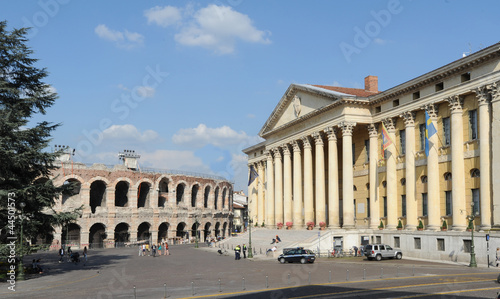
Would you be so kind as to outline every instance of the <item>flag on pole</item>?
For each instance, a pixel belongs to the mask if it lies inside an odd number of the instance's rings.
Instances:
[[[258,174],[254,168],[252,164],[250,167],[250,174],[248,184],[249,187],[258,176]]]
[[[425,153],[428,158],[429,155],[429,138],[434,135],[437,131],[430,117],[426,110],[425,112],[425,117],[426,121],[425,126],[426,124],[425,137]]]
[[[392,143],[392,141],[386,128],[383,122],[382,124],[382,136],[383,140],[382,145],[384,152]]]

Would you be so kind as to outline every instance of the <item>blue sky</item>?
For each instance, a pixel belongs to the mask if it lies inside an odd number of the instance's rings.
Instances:
[[[37,1],[0,1],[0,20],[7,20],[9,28],[32,27],[29,44],[40,67],[46,67],[50,75],[46,80],[60,96],[45,116],[37,116],[34,121],[46,120],[62,124],[53,135],[53,144],[67,145],[76,149],[75,162],[118,164],[117,154],[124,149],[132,149],[141,154],[140,166],[182,170],[221,175],[235,182],[235,190],[246,190],[247,174],[246,157],[241,150],[261,141],[257,134],[291,83],[315,84],[362,88],[365,75],[379,76],[379,90],[385,90],[460,58],[465,53],[474,52],[500,41],[500,1],[408,0],[361,1],[237,0],[191,1],[108,1],[41,0]]]

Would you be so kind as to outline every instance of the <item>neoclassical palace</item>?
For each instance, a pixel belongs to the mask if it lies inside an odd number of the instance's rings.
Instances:
[[[82,206],[82,215],[73,223],[60,227],[56,227],[52,244],[55,248],[60,244],[73,244],[73,246],[110,247],[144,241],[155,243],[166,241],[173,242],[192,241],[197,233],[201,243],[209,237],[228,236],[233,216],[232,207],[233,186],[231,182],[221,177],[171,171],[149,170],[140,170],[122,165],[108,166],[101,164],[87,165],[80,163],[73,163],[66,158],[66,162],[60,161],[56,162],[57,170],[53,172],[54,185],[74,183],[76,187],[67,194],[62,194],[53,208],[57,211],[69,211]]]
[[[437,231],[446,228],[453,231],[466,231],[471,218],[477,231],[488,231],[500,227],[500,111],[500,42],[384,91],[378,91],[378,77],[366,76],[364,89],[302,84],[291,84],[258,134],[266,140],[244,150],[248,157],[248,165],[257,171],[258,177],[248,188],[252,221],[271,227],[292,221],[294,228],[304,228],[307,222],[313,222],[316,228],[323,221],[327,228],[351,230],[355,229],[416,230],[422,226],[425,231]],[[429,154],[425,152],[426,112],[438,132],[428,138]],[[384,127],[389,137],[383,149],[382,131]]]

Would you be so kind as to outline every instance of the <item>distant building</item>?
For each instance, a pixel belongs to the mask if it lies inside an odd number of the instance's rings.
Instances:
[[[378,91],[378,77],[366,76],[364,89],[304,84],[291,84],[258,134],[266,141],[243,150],[248,156],[248,164],[257,170],[259,178],[249,186],[248,191],[253,220],[273,228],[278,223],[293,222],[293,229],[304,229],[307,222],[313,222],[316,228],[323,221],[329,229],[352,231],[354,237],[348,241],[353,245],[369,240],[373,242],[382,241],[403,246],[413,244],[413,240],[399,239],[398,227],[414,233],[421,224],[427,232],[437,232],[411,250],[427,246],[430,252],[435,252],[436,235],[456,236],[442,240],[441,248],[462,248],[452,253],[454,257],[470,250],[470,239],[465,239],[466,234],[455,234],[440,232],[444,224],[452,231],[464,232],[469,225],[469,216],[473,216],[474,230],[483,231],[500,228],[500,172],[494,172],[500,165],[500,42],[489,47],[384,91]],[[437,132],[428,138],[428,156],[426,152],[426,123],[432,123]],[[361,230],[371,238],[362,239]],[[381,240],[379,226],[384,228]],[[448,252],[442,252],[443,258],[447,258]]]
[[[243,191],[234,192],[233,197],[233,211],[234,215],[233,218],[234,232],[244,232],[248,226],[246,217],[247,215],[247,203],[248,199],[246,195],[245,195]]]
[[[100,164],[90,166],[80,163],[73,163],[63,155],[61,160],[55,164],[60,167],[52,173],[56,184],[76,183],[77,187],[72,193],[61,195],[54,208],[58,211],[68,211],[83,205],[83,214],[75,223],[55,228],[53,244],[72,244],[76,246],[108,247],[119,246],[129,243],[148,241],[154,243],[166,241],[173,242],[192,241],[196,235],[196,230],[201,241],[208,237],[229,236],[233,217],[233,184],[222,177],[177,171],[146,169],[138,170],[137,161],[128,157],[123,160],[125,165],[117,165],[110,167]]]

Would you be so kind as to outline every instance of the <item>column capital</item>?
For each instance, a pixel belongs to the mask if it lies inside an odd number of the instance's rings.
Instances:
[[[399,117],[403,119],[406,127],[413,126],[415,126],[415,119],[416,113],[412,111],[406,111],[408,112],[403,112]]]
[[[462,112],[463,102],[463,97],[458,95],[454,95],[447,98],[446,99],[449,103],[450,108],[451,112],[452,113],[457,112],[455,113]]]
[[[388,131],[388,132],[393,133],[395,132],[395,122],[394,118],[384,118],[386,119],[382,119],[382,121]]]
[[[300,152],[301,150],[300,145],[300,141],[298,140],[295,140],[293,141],[292,142],[293,151],[295,152]]]
[[[328,140],[337,140],[337,135],[336,137],[337,129],[335,127],[331,126],[324,129],[324,132],[327,134]]]
[[[500,81],[499,81],[490,85],[491,93],[492,97],[492,101],[500,101]]]
[[[301,138],[303,139],[302,140],[304,148],[309,148],[313,147],[311,145],[311,138],[309,136],[305,136]]]
[[[274,154],[274,158],[276,159],[280,159],[282,155],[281,154],[280,148],[278,147],[277,147],[273,149]]]
[[[490,100],[489,94],[492,88],[491,85],[484,85],[486,86],[481,86],[476,88],[472,90],[476,95],[476,97],[478,101],[478,106],[487,105],[489,104],[489,98]]]
[[[369,136],[370,138],[374,138],[378,137],[378,126],[375,124],[368,124],[367,127],[369,134]]]
[[[437,118],[438,106],[437,104],[431,103],[433,104],[428,104],[421,107],[421,109],[427,111],[427,112],[431,118]]]
[[[288,144],[284,144],[280,147],[283,149],[283,155],[291,155],[290,149],[290,145]]]
[[[271,161],[273,157],[272,154],[273,150],[271,149],[267,149],[269,150],[264,151],[264,155],[268,156],[267,157],[267,160],[271,159]]]
[[[321,132],[314,132],[312,135],[312,136],[314,139],[316,145],[323,145],[323,141]]]
[[[352,135],[352,132],[355,126],[356,126],[356,122],[350,122],[344,121],[338,124],[339,127],[342,131],[343,136]]]

